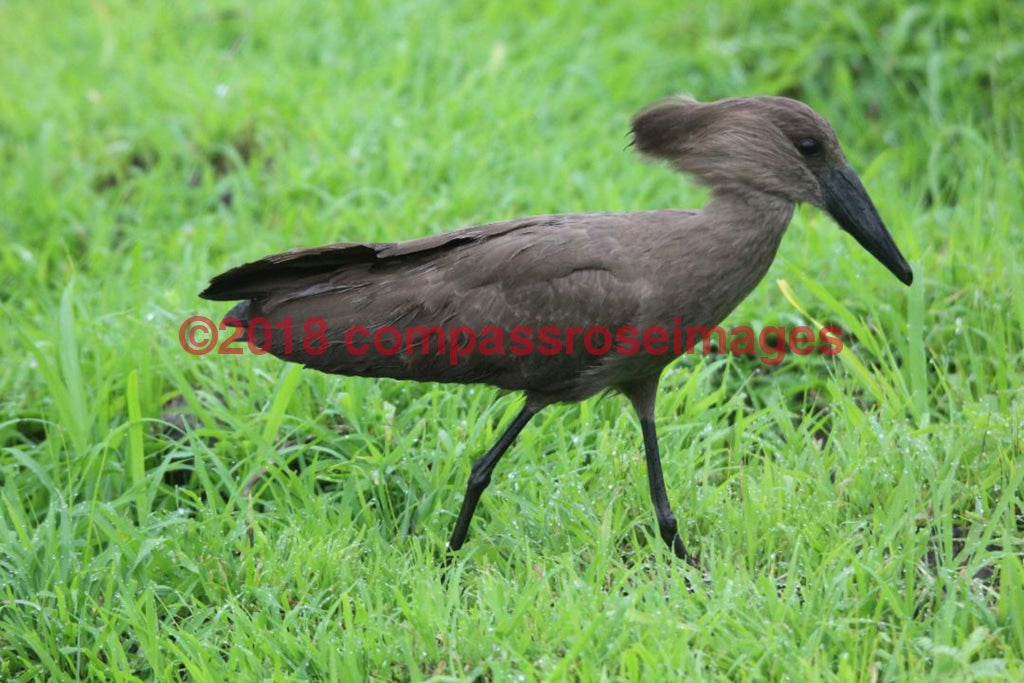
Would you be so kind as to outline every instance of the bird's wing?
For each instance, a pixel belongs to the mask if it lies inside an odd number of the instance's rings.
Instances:
[[[200,294],[202,298],[225,301],[263,297],[285,289],[294,290],[307,283],[314,283],[350,265],[375,263],[406,256],[418,255],[422,256],[469,244],[481,243],[510,232],[537,226],[555,225],[564,220],[565,216],[553,215],[534,217],[470,227],[446,233],[395,243],[365,243],[341,242],[316,247],[295,249],[267,256],[261,259],[231,269],[214,277],[207,288]]]

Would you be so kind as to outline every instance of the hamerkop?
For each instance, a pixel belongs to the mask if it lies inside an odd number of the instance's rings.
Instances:
[[[454,551],[462,547],[474,510],[499,460],[531,418],[548,404],[580,401],[604,390],[617,389],[631,401],[641,425],[650,491],[661,536],[679,558],[695,563],[683,544],[665,489],[654,420],[656,392],[661,372],[676,354],[662,346],[631,344],[608,349],[605,334],[594,334],[587,345],[571,335],[598,327],[618,336],[625,329],[634,341],[655,330],[717,325],[749,294],[768,270],[798,202],[822,208],[904,284],[912,283],[912,271],[889,234],[859,178],[847,162],[830,124],[804,103],[781,97],[750,97],[702,103],[678,97],[656,103],[632,118],[632,140],[642,154],[666,161],[710,189],[710,202],[700,211],[668,209],[631,213],[574,213],[515,219],[397,243],[339,243],[275,254],[216,276],[201,296],[213,300],[243,300],[227,314],[247,329],[248,338],[282,359],[334,374],[459,383],[482,383],[525,392],[525,405],[489,451],[473,463],[466,494],[447,547]],[[298,343],[302,320],[323,319],[326,331],[308,350]],[[286,345],[283,334],[267,335],[287,324],[296,325],[294,344]],[[416,327],[419,339],[395,338]]]

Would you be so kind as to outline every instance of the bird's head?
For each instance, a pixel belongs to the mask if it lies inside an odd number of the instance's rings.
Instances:
[[[766,194],[794,203],[810,203],[829,213],[836,222],[905,284],[912,283],[912,270],[896,246],[860,180],[847,161],[831,126],[809,106],[792,99],[777,97],[749,97],[702,103],[686,98],[672,98],[658,102],[634,116],[632,123],[633,144],[643,154],[670,162],[678,170],[693,176],[715,194]]]

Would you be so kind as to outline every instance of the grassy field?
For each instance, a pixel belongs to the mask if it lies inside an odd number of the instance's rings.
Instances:
[[[911,2],[896,10],[866,0],[831,2],[586,3],[350,2],[69,3],[16,1],[0,3],[0,309],[7,326],[0,375],[0,680],[760,680],[1024,680],[1024,277],[1022,123],[1024,96],[1024,5],[1013,0]],[[848,345],[837,358],[791,356],[774,368],[747,357],[686,356],[663,379],[658,415],[668,488],[686,539],[707,565],[703,575],[675,561],[656,533],[636,418],[620,396],[549,409],[527,428],[486,493],[466,546],[444,580],[439,564],[471,464],[518,409],[521,399],[483,387],[451,387],[324,376],[266,357],[185,354],[178,327],[190,315],[220,316],[227,307],[197,299],[209,276],[276,250],[341,240],[399,240],[526,214],[700,206],[706,195],[669,170],[641,162],[626,148],[629,116],[653,100],[683,91],[705,100],[742,94],[784,94],[804,99],[830,119],[917,277],[906,289],[816,209],[800,209],[769,276],[725,324],[794,325],[816,319],[845,329]]]

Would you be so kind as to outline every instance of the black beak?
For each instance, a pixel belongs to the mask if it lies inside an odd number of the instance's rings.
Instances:
[[[897,247],[856,173],[848,165],[834,170],[820,180],[825,200],[825,208],[843,230],[849,233],[871,254],[885,266],[904,284],[910,285],[914,279],[911,268]]]

